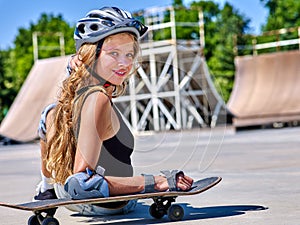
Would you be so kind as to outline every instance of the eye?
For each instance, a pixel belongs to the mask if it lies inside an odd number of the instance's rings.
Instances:
[[[129,58],[133,58],[132,59],[135,57],[133,53],[129,53],[125,55]]]
[[[113,51],[109,53],[111,54],[110,55],[114,56],[114,57],[118,56],[118,52],[114,51]]]

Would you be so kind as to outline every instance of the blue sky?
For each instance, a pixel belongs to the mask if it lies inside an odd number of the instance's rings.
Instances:
[[[129,11],[136,11],[140,9],[158,6],[167,6],[172,4],[173,0],[28,0],[30,1],[22,0],[0,0],[0,25],[1,29],[0,34],[0,49],[6,49],[13,46],[13,42],[18,32],[18,28],[29,28],[30,23],[36,23],[40,17],[41,13],[52,13],[55,15],[62,14],[64,19],[70,24],[75,24],[77,20],[90,10],[93,9],[108,5],[114,5]],[[251,25],[253,28],[253,33],[259,34],[261,24],[263,24],[267,15],[267,11],[262,5],[259,0],[226,0],[229,2],[243,14],[252,20]],[[225,0],[215,0],[216,3],[224,4]],[[192,0],[185,0],[187,5]]]

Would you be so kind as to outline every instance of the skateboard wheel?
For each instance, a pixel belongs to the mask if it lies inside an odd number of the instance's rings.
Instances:
[[[167,213],[170,220],[173,221],[177,221],[182,220],[183,216],[184,216],[184,212],[183,208],[179,205],[171,205],[169,208]]]
[[[28,225],[40,225],[40,224],[36,215],[32,215],[28,220]]]
[[[149,211],[150,215],[155,218],[157,219],[161,219],[165,214],[165,213],[164,209],[163,209],[159,207],[158,206],[156,203],[154,203],[150,206]]]
[[[45,218],[41,224],[42,225],[59,225],[59,221],[57,219],[50,217],[49,218]]]

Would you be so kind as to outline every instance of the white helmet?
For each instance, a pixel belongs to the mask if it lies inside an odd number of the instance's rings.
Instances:
[[[86,16],[78,21],[74,33],[74,37],[76,44],[76,51],[85,43],[94,43],[108,36],[116,33],[125,32],[131,32],[136,35],[138,39],[142,37],[146,32],[148,28],[139,21],[133,18],[129,12],[123,10],[116,7],[103,7],[103,8],[96,10],[89,11]]]

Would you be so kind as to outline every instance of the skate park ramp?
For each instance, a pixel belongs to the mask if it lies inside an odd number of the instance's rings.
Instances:
[[[57,57],[39,60],[36,61],[32,68],[21,89],[15,99],[7,114],[1,124],[0,129],[0,135],[7,138],[24,142],[33,140],[37,138],[37,130],[41,113],[45,106],[54,102],[57,95],[59,85],[66,75],[66,68],[68,60],[70,56],[63,56],[61,57]]]
[[[300,121],[300,90],[299,86],[300,82],[300,51],[279,52],[275,53],[263,54],[255,56],[238,56],[235,60],[236,71],[234,87],[227,105],[228,110],[233,114],[233,125],[237,127],[269,124],[277,122]]]

